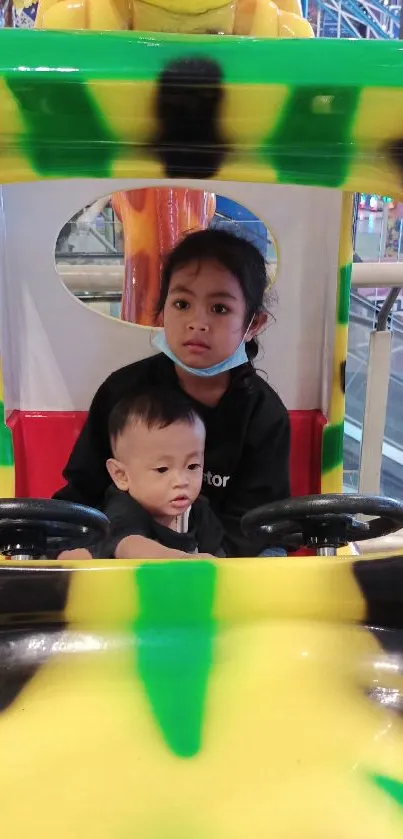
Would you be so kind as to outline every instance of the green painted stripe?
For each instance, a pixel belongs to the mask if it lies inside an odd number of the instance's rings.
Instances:
[[[304,184],[309,176],[309,183],[314,186],[335,187],[342,186],[348,173],[352,157],[356,148],[349,139],[351,127],[359,103],[360,89],[352,87],[349,89],[338,86],[327,86],[322,82],[314,87],[304,88],[299,86],[292,91],[275,129],[266,139],[263,157],[276,168],[279,182],[285,183]]]
[[[256,84],[283,84],[289,86],[312,86],[318,89],[318,78],[324,88],[335,86],[354,89],[372,86],[402,87],[403,71],[403,53],[399,41],[352,41],[332,39],[258,39],[221,36],[183,35],[127,33],[61,32],[49,32],[2,29],[0,33],[0,73],[26,78],[31,77],[64,78],[70,81],[76,74],[82,79],[123,79],[154,80],[161,70],[170,61],[188,55],[206,57],[217,61],[223,69],[225,81],[233,83]]]
[[[76,77],[74,84],[66,84],[60,80],[56,81],[40,76],[35,79],[21,77],[8,76],[5,80],[18,104],[27,129],[27,135],[18,139],[21,147],[32,166],[40,176],[77,177],[109,177],[111,173],[111,163],[117,153],[116,140],[99,112],[85,84],[80,83]]]
[[[5,423],[5,416],[4,403],[0,400],[0,466],[5,467],[14,466],[14,460],[13,439],[11,430]]]
[[[338,466],[343,462],[343,449],[344,427],[344,422],[337,424],[330,424],[324,428],[323,436],[322,459],[322,474],[326,473]]]
[[[155,563],[142,566],[135,572],[140,604],[140,615],[134,626],[137,638],[137,668],[154,715],[166,744],[179,757],[188,758],[197,754],[201,747],[203,719],[208,679],[211,667],[215,624],[212,617],[216,575],[216,566],[207,562],[179,561],[161,564]]]
[[[340,268],[339,275],[338,293],[337,312],[337,323],[340,325],[347,325],[349,320],[350,298],[352,267],[351,263]]]
[[[372,774],[370,777],[373,782],[378,788],[384,792],[395,802],[401,807],[403,807],[403,782],[388,776],[376,774]]]

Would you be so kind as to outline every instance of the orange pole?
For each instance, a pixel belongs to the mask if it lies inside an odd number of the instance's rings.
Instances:
[[[149,188],[117,193],[113,196],[112,204],[123,225],[125,258],[125,274],[121,319],[143,325],[156,325],[155,312],[160,286],[161,263],[164,257],[187,232],[206,227],[214,214],[215,210],[215,196],[204,191],[191,190],[184,188]]]

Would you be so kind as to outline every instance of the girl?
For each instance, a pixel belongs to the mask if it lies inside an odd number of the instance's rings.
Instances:
[[[123,396],[144,389],[145,385],[170,387],[186,393],[203,419],[207,431],[203,491],[226,531],[224,550],[228,556],[257,556],[264,550],[264,535],[252,540],[243,536],[240,525],[243,514],[254,507],[289,496],[289,465],[290,431],[288,414],[282,402],[272,388],[257,375],[252,364],[258,350],[256,336],[267,323],[264,299],[267,283],[265,260],[254,245],[226,231],[213,228],[190,234],[178,244],[168,257],[163,270],[157,314],[163,314],[164,329],[155,334],[153,344],[159,353],[115,371],[101,386],[93,400],[86,423],[63,473],[68,485],[55,494],[56,498],[102,507],[105,493],[110,483],[106,462],[111,456],[108,428],[109,413]]]

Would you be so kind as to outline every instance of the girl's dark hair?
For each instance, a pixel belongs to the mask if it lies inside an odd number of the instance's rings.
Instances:
[[[156,312],[157,317],[161,314],[165,305],[172,275],[177,270],[192,262],[215,261],[227,269],[238,279],[246,303],[245,328],[249,325],[253,316],[265,310],[265,294],[268,282],[265,260],[259,250],[249,241],[223,229],[212,228],[191,233],[181,240],[168,256],[163,266],[160,291]],[[254,338],[246,344],[247,355],[251,362],[258,354],[258,341]]]

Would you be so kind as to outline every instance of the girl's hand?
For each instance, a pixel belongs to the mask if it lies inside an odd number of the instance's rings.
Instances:
[[[78,548],[80,549],[68,550],[62,552],[58,555],[57,559],[62,561],[77,560],[92,560],[93,558],[90,552],[86,549],[82,549]]]

